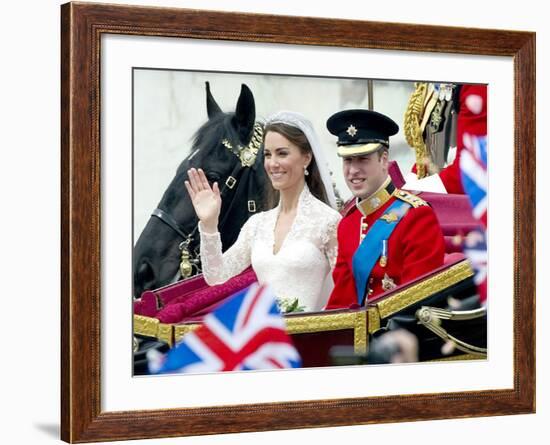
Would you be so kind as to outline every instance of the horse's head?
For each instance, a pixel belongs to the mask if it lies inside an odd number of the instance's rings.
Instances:
[[[174,177],[141,234],[134,248],[133,268],[134,278],[134,296],[139,297],[143,291],[157,288],[167,284],[178,278],[181,253],[180,244],[186,240],[191,256],[197,259],[199,238],[196,215],[184,185],[189,167],[203,168],[210,183],[217,181],[222,191],[222,206],[219,225],[224,251],[236,240],[241,227],[252,213],[262,210],[265,173],[263,166],[263,154],[259,149],[263,128],[255,123],[255,105],[253,95],[244,83],[234,113],[224,113],[213,98],[207,81],[206,86],[208,121],[196,132],[190,153],[179,166]]]

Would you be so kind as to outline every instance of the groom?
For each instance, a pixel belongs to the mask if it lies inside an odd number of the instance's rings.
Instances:
[[[444,250],[444,239],[440,226],[432,209],[425,201],[407,192],[396,189],[388,173],[389,137],[396,134],[399,128],[393,120],[382,114],[372,111],[357,109],[338,112],[327,120],[327,129],[338,138],[337,145],[338,155],[343,158],[343,171],[346,182],[355,199],[355,203],[347,212],[338,227],[338,258],[333,274],[335,286],[325,309],[347,308],[356,305],[363,306],[371,298],[433,270],[443,264]]]

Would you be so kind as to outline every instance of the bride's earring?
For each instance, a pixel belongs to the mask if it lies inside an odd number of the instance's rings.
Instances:
[[[309,173],[307,169],[307,166],[304,166],[304,175],[307,176],[309,175]]]

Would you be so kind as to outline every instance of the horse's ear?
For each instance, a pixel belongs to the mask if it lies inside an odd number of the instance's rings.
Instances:
[[[208,81],[206,81],[206,101],[208,118],[210,119],[216,115],[223,112],[219,106],[213,97],[210,90],[210,86]]]
[[[253,94],[246,84],[242,84],[241,91],[237,104],[235,114],[235,118],[240,139],[242,143],[247,143],[250,138],[255,122],[255,103]]]

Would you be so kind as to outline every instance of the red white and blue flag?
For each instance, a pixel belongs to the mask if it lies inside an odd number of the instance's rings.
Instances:
[[[485,303],[487,299],[487,251],[486,234],[480,230],[473,230],[465,237],[464,248],[464,253],[470,261],[475,273],[474,277],[474,281],[477,287],[480,302]]]
[[[466,134],[464,136],[464,149],[461,154],[460,161],[461,178],[464,191],[468,195],[472,208],[473,217],[481,221],[486,228],[487,226],[487,188],[488,184],[487,177],[487,136],[477,136]]]
[[[285,329],[286,325],[277,305],[275,297],[270,288],[255,284],[232,296],[227,302],[204,318],[203,323],[198,329],[185,335],[183,341],[162,357],[150,357],[149,366],[152,373],[169,373],[214,372],[224,371],[293,368],[301,367],[301,359]]]
[[[487,175],[487,136],[476,136],[464,134],[464,146],[460,159],[461,178],[464,190],[468,196],[471,204],[473,216],[482,223],[485,229],[487,225],[487,188],[488,184]],[[486,234],[480,230],[474,230],[465,237],[464,253],[471,263],[475,273],[474,279],[481,303],[485,303],[487,299],[487,247]]]

